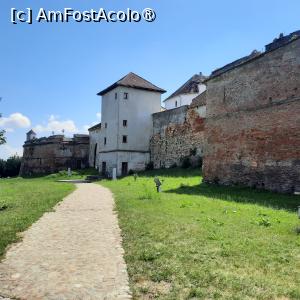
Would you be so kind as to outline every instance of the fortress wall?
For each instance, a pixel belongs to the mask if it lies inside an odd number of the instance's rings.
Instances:
[[[217,75],[212,77],[207,83],[207,115],[205,133],[207,144],[204,155],[204,177],[207,182],[213,182],[223,184],[239,184],[266,189],[279,192],[289,192],[300,191],[300,39],[291,39],[282,46],[277,40],[274,47],[268,46],[267,51],[248,62],[223,73],[219,70]]]
[[[150,159],[154,164],[154,168],[164,167],[168,168],[174,165],[180,166],[183,158],[190,157],[192,164],[195,164],[199,163],[199,159],[202,155],[205,143],[204,134],[205,106],[202,106],[190,108],[189,106],[184,106],[178,108],[154,114],[153,115],[153,135],[150,144]]]
[[[34,139],[34,140],[25,142],[21,167],[20,174],[22,176],[38,174],[48,174],[60,171],[61,170],[65,170],[69,167],[72,169],[79,169],[88,167],[89,141],[89,137],[80,136],[76,136],[72,139],[66,139],[62,136],[53,136],[48,138]]]

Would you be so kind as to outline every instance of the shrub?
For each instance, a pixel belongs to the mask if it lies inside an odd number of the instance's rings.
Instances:
[[[271,226],[271,224],[270,220],[266,218],[262,218],[262,219],[258,221],[258,225],[260,226],[264,226],[267,227]]]
[[[181,183],[180,186],[180,188],[184,188],[189,187],[189,184],[187,184]]]
[[[154,168],[154,164],[151,160],[148,164],[147,162],[145,169],[146,167],[146,170],[153,170]]]
[[[189,168],[191,165],[190,158],[188,157],[184,157],[182,160],[181,164],[182,168]]]
[[[177,168],[177,164],[175,163],[174,163],[169,167],[172,168]]]
[[[219,184],[220,180],[217,176],[215,178],[214,176],[213,183],[214,184]]]
[[[21,165],[21,157],[15,155],[5,160],[0,160],[0,177],[14,177],[19,175],[19,173]]]
[[[195,156],[197,152],[197,148],[192,148],[194,149],[190,149],[190,154],[191,156]]]
[[[0,159],[0,177],[4,177],[5,169],[6,161],[2,159]]]
[[[134,175],[134,171],[131,169],[128,171],[128,175]]]

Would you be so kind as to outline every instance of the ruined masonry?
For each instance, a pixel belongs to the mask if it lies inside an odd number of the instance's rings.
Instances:
[[[199,74],[195,75],[164,101],[167,109],[161,109],[161,95],[166,91],[133,73],[130,73],[99,93],[102,98],[102,123],[89,128],[89,136],[75,135],[73,139],[67,139],[63,136],[36,139],[35,134],[29,131],[24,147],[24,156],[20,174],[49,173],[68,168],[96,167],[104,175],[111,176],[113,168],[117,169],[117,175],[126,175],[129,171],[143,170],[148,163],[152,162],[155,168],[181,166],[186,158],[194,165],[203,165],[203,173],[205,182],[229,185],[237,184],[287,193],[300,192],[300,30],[286,36],[281,35],[266,47],[263,53],[253,51],[250,55],[237,60],[213,72],[209,77]]]
[[[88,160],[89,148],[89,136],[87,135],[75,134],[73,138],[67,138],[63,135],[53,135],[49,137],[36,138],[36,135],[32,130],[27,133],[27,139],[23,147],[23,157],[20,172],[20,176],[25,176],[37,174],[48,174],[57,172],[68,168],[77,169],[85,168],[89,166]]]
[[[151,161],[154,163],[154,168],[159,168],[164,167],[168,168],[182,165],[184,159],[188,158],[193,166],[201,166],[204,149],[205,145],[204,126],[206,111],[206,92],[204,92],[193,99],[192,104],[154,114],[153,117],[153,135],[151,139],[150,146]]]

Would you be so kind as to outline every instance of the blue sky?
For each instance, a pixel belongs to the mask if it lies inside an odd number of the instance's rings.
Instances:
[[[207,75],[213,70],[250,53],[254,49],[263,50],[264,45],[270,42],[282,32],[286,34],[300,29],[300,0],[265,0],[240,1],[234,0],[223,1],[179,0],[168,1],[156,0],[113,0],[108,1],[76,0],[71,1],[61,0],[2,0],[0,6],[0,98],[0,111],[4,115],[0,125],[8,130],[7,134],[8,144],[0,147],[0,158],[4,158],[16,152],[21,152],[25,134],[31,128],[36,128],[39,136],[48,136],[54,128],[56,133],[60,133],[61,128],[67,129],[70,136],[74,131],[83,133],[87,126],[99,121],[100,98],[95,94],[131,71],[136,73],[168,91],[163,98],[176,89],[194,74],[200,71]],[[147,7],[154,8],[158,18],[152,23],[52,23],[16,24],[10,23],[10,11],[12,7],[19,9],[32,8],[35,13],[41,7],[51,10],[58,10],[68,7],[80,10],[98,9],[102,7],[108,10],[123,10],[129,8],[140,11]]]

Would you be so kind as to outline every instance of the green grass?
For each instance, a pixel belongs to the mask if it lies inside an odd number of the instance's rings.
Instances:
[[[85,168],[87,169],[72,170],[71,172],[71,176],[68,176],[68,174],[67,170],[61,171],[60,171],[57,173],[55,173],[47,175],[39,175],[35,176],[36,178],[45,179],[59,180],[72,179],[84,179],[89,175],[99,175],[98,171],[96,169],[92,168]],[[28,178],[32,178],[34,177],[30,177]]]
[[[44,212],[49,211],[61,200],[68,194],[74,190],[75,186],[67,183],[58,183],[46,177],[41,178],[29,179],[16,178],[8,179],[0,179],[0,258],[2,258],[6,247],[11,243],[18,241],[18,233],[23,231],[42,216]]]
[[[131,286],[135,299],[283,299],[300,299],[300,237],[294,229],[300,224],[296,214],[296,208],[300,203],[299,196],[282,195],[238,187],[233,188],[208,185],[201,183],[202,178],[197,170],[188,170],[173,169],[141,173],[136,181],[130,176],[117,181],[102,181],[103,185],[111,189],[115,195],[120,224]],[[153,178],[155,174],[164,180],[161,194],[156,193]]]

